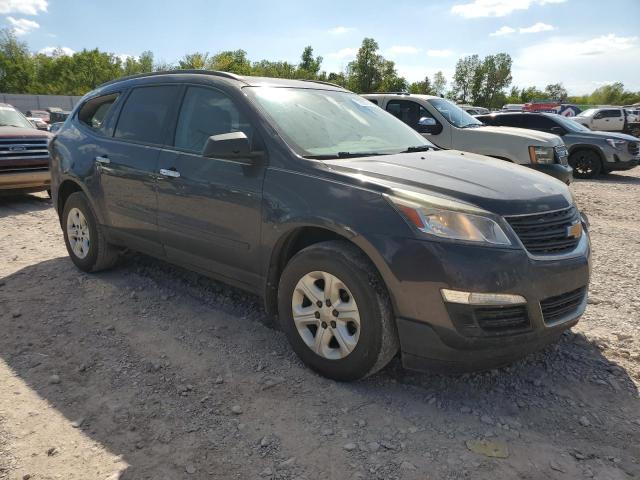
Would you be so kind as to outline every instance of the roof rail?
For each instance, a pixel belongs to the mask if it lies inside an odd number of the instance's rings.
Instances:
[[[337,87],[343,89],[345,89],[345,87],[339,85],[334,83],[319,80],[307,79],[301,79],[302,81],[315,83],[327,85]]]
[[[407,96],[412,95],[408,92],[405,91],[401,92],[370,92],[365,94],[379,94],[392,95],[390,94],[399,95],[405,95]]]
[[[118,78],[102,84],[98,87],[103,87],[122,81],[153,76],[171,74],[195,74],[193,73],[215,76],[237,80],[246,83],[242,77],[230,72],[206,70],[194,69],[186,69],[182,70],[173,70],[150,72],[127,76]]]

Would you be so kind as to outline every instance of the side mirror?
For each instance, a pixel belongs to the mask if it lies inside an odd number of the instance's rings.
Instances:
[[[553,126],[550,131],[552,133],[559,136],[563,136],[566,132],[565,131],[562,127],[558,126]]]
[[[202,153],[203,157],[214,158],[218,158],[234,160],[246,164],[253,164],[256,157],[260,156],[262,152],[251,151],[250,141],[244,132],[232,132],[230,133],[210,136],[205,143]]]
[[[434,118],[428,117],[421,117],[418,122],[418,126],[417,131],[420,133],[435,135],[441,133],[442,129],[442,125],[438,124]]]

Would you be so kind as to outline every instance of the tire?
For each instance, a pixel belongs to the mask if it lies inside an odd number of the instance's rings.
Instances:
[[[569,160],[569,164],[573,169],[573,173],[576,178],[588,179],[597,177],[602,170],[602,163],[599,155],[592,150],[578,150],[570,155]]]
[[[73,263],[81,270],[87,272],[95,272],[111,268],[115,265],[118,259],[118,251],[106,241],[102,228],[99,224],[85,194],[81,192],[75,192],[70,195],[64,205],[61,222],[66,248]],[[77,235],[71,235],[75,231]]]
[[[294,350],[304,363],[323,376],[340,381],[351,381],[363,378],[376,372],[385,366],[397,354],[399,342],[388,293],[377,271],[368,258],[355,246],[345,241],[329,241],[312,245],[299,252],[287,263],[279,282],[278,301],[280,324]],[[327,305],[327,297],[334,302]],[[324,301],[321,307],[317,301]]]

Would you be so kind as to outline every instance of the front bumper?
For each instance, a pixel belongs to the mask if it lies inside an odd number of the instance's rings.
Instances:
[[[566,165],[558,164],[528,164],[527,166],[531,168],[546,174],[550,175],[568,185],[572,182],[573,178],[573,170],[570,166]]]
[[[395,239],[392,249],[387,243],[385,254],[391,277],[385,278],[393,299],[404,365],[411,369],[440,368],[448,371],[484,369],[503,364],[540,349],[557,339],[561,333],[575,324],[586,308],[588,283],[590,274],[590,247],[588,234],[584,234],[573,253],[543,259],[531,255],[519,248],[494,248],[410,239]],[[443,289],[485,293],[505,293],[523,296],[526,300],[527,327],[519,329],[487,332],[480,328],[469,328],[458,318],[454,318],[455,310],[440,296]],[[584,293],[570,310],[546,322],[540,303],[578,289],[584,289]]]
[[[46,190],[50,188],[51,178],[50,171],[47,169],[41,169],[43,170],[19,172],[5,173],[0,172],[0,191],[31,191]]]
[[[621,154],[617,152],[612,155],[608,155],[605,163],[604,168],[609,171],[617,171],[628,170],[634,168],[640,164],[640,156],[633,157],[628,154]]]

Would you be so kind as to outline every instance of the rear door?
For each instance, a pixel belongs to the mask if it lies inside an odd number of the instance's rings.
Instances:
[[[169,259],[201,271],[205,271],[252,289],[260,284],[260,275],[258,254],[261,219],[262,189],[264,174],[264,163],[249,166],[230,160],[202,157],[202,150],[209,136],[241,131],[253,142],[255,150],[261,150],[248,112],[223,91],[208,86],[188,85],[176,122],[172,145],[165,148],[161,155],[158,167],[161,174],[158,183],[158,217],[159,231]]]
[[[156,186],[158,159],[168,126],[167,122],[175,112],[180,90],[178,85],[153,85],[133,88],[128,94],[121,109],[111,138],[106,138],[101,141],[101,152],[95,158],[104,209],[106,213],[112,237],[135,249],[147,252],[154,255],[162,255],[163,251],[157,230],[157,203]]]
[[[624,118],[621,109],[604,109],[594,115],[593,124],[593,130],[612,131],[622,131],[624,127]]]

